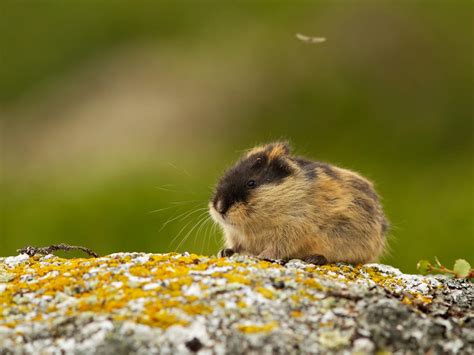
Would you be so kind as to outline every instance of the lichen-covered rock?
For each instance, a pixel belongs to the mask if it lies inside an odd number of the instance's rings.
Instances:
[[[392,267],[376,264],[361,266],[335,265],[315,266],[294,260],[283,265],[237,255],[227,259],[222,259],[186,254],[162,254],[122,253],[94,259],[61,259],[51,255],[30,257],[22,255],[0,259],[0,354],[23,353],[133,354],[198,352],[205,353],[371,353],[382,352],[405,353],[474,353],[474,287],[469,281],[404,274]]]

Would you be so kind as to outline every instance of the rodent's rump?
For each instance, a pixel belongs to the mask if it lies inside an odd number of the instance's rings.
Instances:
[[[380,201],[371,182],[352,171],[300,157],[291,155],[289,145],[284,142],[277,142],[255,148],[249,151],[220,178],[209,206],[211,216],[222,228],[224,234],[226,247],[232,251],[270,259],[284,259],[297,258],[317,263],[334,262],[363,263],[376,261],[384,250],[388,223],[384,215]]]

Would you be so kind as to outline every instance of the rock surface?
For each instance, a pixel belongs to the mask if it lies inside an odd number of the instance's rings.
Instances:
[[[122,253],[94,259],[61,259],[51,255],[30,257],[22,255],[0,259],[0,354],[23,353],[133,354],[166,353],[313,353],[459,353],[474,354],[474,287],[470,281],[450,279],[442,276],[430,277],[403,274],[390,266],[375,264],[360,266],[336,265],[315,266],[294,260],[283,265],[237,255],[227,259],[222,259],[186,254],[161,254]]]

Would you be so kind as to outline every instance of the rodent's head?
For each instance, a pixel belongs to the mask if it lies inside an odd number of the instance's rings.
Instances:
[[[256,229],[264,223],[267,227],[272,220],[282,222],[282,216],[295,214],[295,206],[305,195],[307,191],[304,174],[295,160],[290,154],[289,144],[285,142],[277,142],[252,149],[224,174],[218,183],[213,197],[209,204],[210,213],[214,220],[226,228],[240,228]]]

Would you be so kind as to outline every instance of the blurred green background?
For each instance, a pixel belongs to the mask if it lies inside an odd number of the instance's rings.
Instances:
[[[62,242],[87,246],[102,254],[120,251],[166,252],[175,250],[214,254],[220,246],[219,232],[205,218],[205,208],[217,177],[246,149],[256,144],[282,138],[290,140],[297,153],[357,170],[375,182],[393,227],[389,254],[382,260],[411,273],[419,259],[438,257],[447,264],[461,256],[474,263],[473,192],[473,14],[471,1],[373,1],[264,1],[229,2],[175,1],[157,2],[95,1],[1,1],[0,18],[1,213],[0,256],[10,255],[25,245],[42,246]],[[295,39],[295,33],[327,37],[326,43],[314,45]]]

